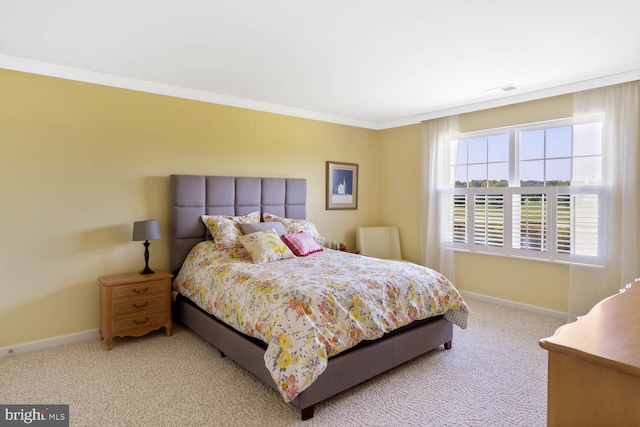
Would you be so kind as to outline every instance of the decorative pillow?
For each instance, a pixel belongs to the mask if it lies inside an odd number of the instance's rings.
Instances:
[[[217,249],[224,249],[242,246],[238,239],[242,236],[242,232],[240,228],[240,224],[257,223],[260,221],[260,213],[256,211],[243,216],[225,216],[217,215],[213,216],[207,215],[202,215],[201,218],[213,238],[215,244]]]
[[[259,231],[274,231],[280,236],[286,234],[286,230],[281,222],[257,222],[259,223],[241,224],[240,225],[241,230],[245,235]]]
[[[315,240],[318,245],[323,246],[325,239],[319,233],[313,222],[306,220],[285,218],[274,215],[275,214],[264,213],[263,216],[265,222],[281,222],[286,230],[288,234],[294,234],[304,232],[311,236]]]
[[[239,240],[243,246],[251,256],[254,263],[259,264],[275,261],[283,259],[293,258],[294,255],[284,242],[278,237],[276,233],[269,231],[259,231],[241,236]]]
[[[317,252],[323,251],[322,247],[318,245],[316,241],[308,234],[304,232],[293,234],[285,234],[281,236],[282,241],[291,249],[296,256],[304,257]]]

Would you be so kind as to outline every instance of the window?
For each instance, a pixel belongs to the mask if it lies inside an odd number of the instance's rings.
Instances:
[[[444,240],[461,250],[566,262],[577,262],[599,266],[603,261],[603,241],[601,233],[604,222],[605,194],[603,190],[602,171],[603,116],[593,116],[579,121],[570,119],[461,135],[451,141],[450,162],[450,176],[451,186],[442,223]]]

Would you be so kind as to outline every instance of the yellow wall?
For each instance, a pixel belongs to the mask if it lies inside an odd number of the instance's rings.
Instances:
[[[0,256],[0,347],[98,328],[99,296],[96,278],[102,275],[139,271],[144,265],[142,243],[131,241],[132,222],[144,219],[158,219],[163,233],[167,235],[169,174],[190,174],[303,177],[308,179],[308,215],[327,239],[344,241],[351,247],[355,246],[355,227],[360,224],[376,224],[378,219],[378,156],[376,131],[199,102],[11,71],[0,70],[0,194],[2,198]],[[325,164],[327,160],[355,163],[360,165],[359,209],[350,211],[325,211]],[[168,266],[168,240],[151,242],[150,267],[165,270]]]
[[[130,241],[133,220],[158,219],[166,236],[168,219],[168,174],[305,177],[308,181],[307,214],[327,239],[343,241],[355,248],[354,228],[359,225],[399,225],[404,258],[420,263],[420,124],[376,131],[29,74],[0,69],[0,194],[2,198],[0,229],[0,292],[0,347],[97,328],[99,309],[98,276],[140,270],[143,266],[143,244]],[[564,265],[474,254],[456,253],[456,285],[463,290],[560,311],[567,310],[568,269]],[[573,96],[569,95],[460,115],[460,132],[465,132],[571,116]],[[360,165],[358,211],[325,211],[325,162],[329,160],[356,163]],[[151,243],[151,268],[168,268],[168,244],[165,238]]]
[[[417,263],[422,263],[421,256],[420,233],[420,178],[421,170],[420,147],[420,125],[413,125],[379,131],[378,137],[380,142],[379,195],[379,225],[394,225],[399,228],[402,254],[403,258]]]

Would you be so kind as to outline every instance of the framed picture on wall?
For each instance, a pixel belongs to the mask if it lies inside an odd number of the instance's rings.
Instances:
[[[326,210],[338,210],[357,209],[358,189],[358,164],[326,161]]]

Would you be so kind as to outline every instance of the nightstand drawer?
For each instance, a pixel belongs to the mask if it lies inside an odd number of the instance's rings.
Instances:
[[[113,316],[118,316],[131,313],[145,313],[166,310],[166,301],[164,296],[151,297],[153,298],[127,300],[125,301],[118,300],[113,302],[112,311]]]
[[[140,296],[166,291],[166,286],[165,282],[161,281],[153,281],[149,282],[129,285],[114,286],[112,292],[112,298],[119,298]]]
[[[166,312],[159,312],[155,313],[147,314],[133,317],[114,319],[113,324],[113,333],[115,334],[125,332],[131,333],[134,329],[147,330],[156,326],[162,326],[165,322],[167,314]]]

